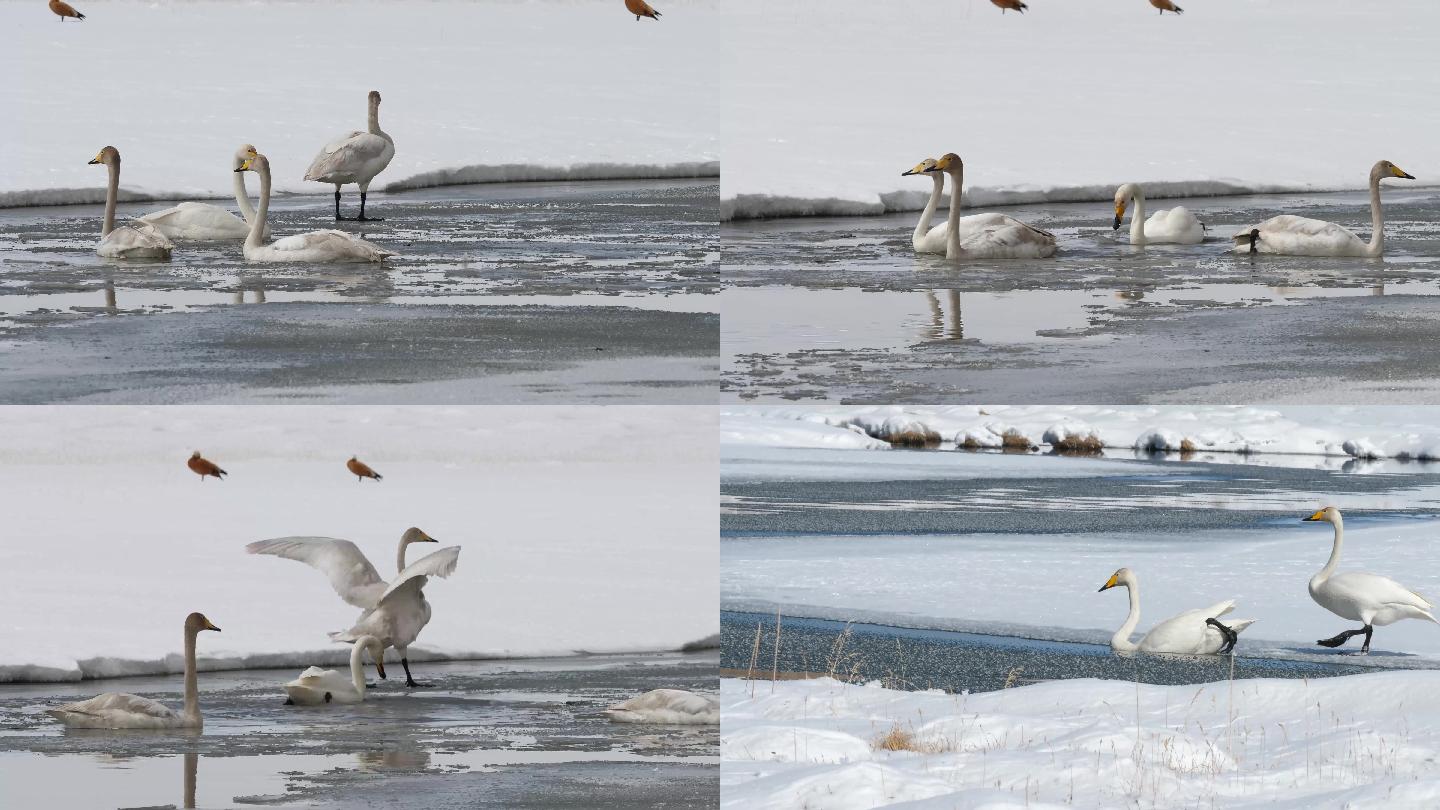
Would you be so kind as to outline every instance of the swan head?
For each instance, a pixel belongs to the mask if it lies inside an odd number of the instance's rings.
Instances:
[[[947,153],[925,170],[925,173],[942,172],[954,173],[963,169],[963,162],[957,154],[953,153]]]
[[[1102,587],[1100,587],[1098,592],[1102,592],[1111,588],[1119,586],[1130,587],[1135,583],[1135,575],[1127,568],[1120,568],[1110,577]]]
[[[366,636],[357,641],[370,656],[375,665],[377,674],[382,680],[387,678],[383,661],[384,653],[384,646],[377,637],[370,636]]]
[[[906,176],[917,175],[927,173],[932,171],[937,162],[934,158],[927,158],[911,169],[903,172],[901,176]]]
[[[1415,177],[1404,171],[1388,160],[1382,160],[1377,163],[1371,173],[1381,177],[1394,177],[1402,179],[1416,179]]]
[[[1302,519],[1305,522],[1327,522],[1338,526],[1341,520],[1341,515],[1339,510],[1331,505],[1317,511],[1311,515]]]
[[[120,161],[120,156],[118,150],[112,146],[106,146],[91,160],[87,162],[90,165],[102,164],[107,165],[118,165]]]
[[[431,537],[422,530],[416,527],[410,527],[402,536],[402,542],[407,544],[412,543],[438,543],[438,541]]]
[[[248,171],[255,172],[259,172],[263,166],[268,168],[268,160],[264,155],[254,151],[252,147],[251,152],[242,157],[238,152],[236,156],[239,160],[237,166],[234,170],[236,173]]]
[[[371,107],[378,107],[381,101],[381,96],[379,91],[373,90],[368,93],[368,102]]]
[[[195,634],[203,630],[209,630],[219,632],[221,629],[214,625],[202,613],[194,612],[187,616],[185,623],[185,629],[187,633]]]
[[[247,159],[252,159],[258,155],[255,147],[250,144],[243,144],[234,152],[232,167],[238,172],[243,164]]]
[[[1112,229],[1117,230],[1121,227],[1122,221],[1128,205],[1135,195],[1135,186],[1130,182],[1119,187],[1116,192],[1114,199],[1115,213]]]

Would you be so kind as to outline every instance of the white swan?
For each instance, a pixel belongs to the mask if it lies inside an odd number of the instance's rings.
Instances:
[[[272,555],[304,562],[326,574],[332,586],[344,601],[365,611],[349,631],[329,633],[333,641],[355,642],[368,635],[379,639],[383,647],[394,647],[400,656],[409,687],[419,686],[410,674],[407,649],[430,619],[432,611],[421,590],[430,576],[447,577],[455,570],[460,550],[458,546],[441,549],[408,566],[404,564],[407,545],[417,542],[438,542],[413,526],[402,535],[397,556],[398,576],[388,584],[380,578],[375,568],[353,543],[345,540],[316,537],[290,537],[252,542],[245,547],[249,553]]]
[[[333,703],[349,704],[363,702],[366,690],[362,654],[368,652],[375,663],[377,673],[382,679],[386,677],[383,661],[383,646],[379,640],[369,635],[356,640],[350,655],[350,680],[346,679],[339,671],[309,667],[296,679],[283,685],[288,697],[287,704],[318,705]]]
[[[1134,201],[1134,209],[1131,215],[1130,244],[1138,246],[1154,243],[1199,244],[1204,240],[1204,226],[1192,213],[1182,206],[1155,211],[1147,220],[1145,216],[1145,199],[1140,185],[1135,183],[1125,183],[1118,188],[1114,196],[1115,213],[1113,229],[1119,230],[1129,202]]]
[[[943,172],[951,175],[951,199],[946,228],[946,258],[952,260],[967,258],[1013,259],[1018,258],[1044,258],[1054,255],[1056,244],[1053,235],[1007,217],[1007,223],[983,227],[967,234],[960,226],[960,213],[963,179],[963,163],[957,154],[948,153],[923,172],[930,174]]]
[[[260,198],[259,207],[243,246],[243,254],[247,261],[272,263],[289,262],[333,263],[338,262],[380,262],[397,254],[368,241],[339,230],[327,230],[313,231],[282,238],[270,244],[264,244],[264,230],[267,225],[268,209],[271,193],[271,177],[268,159],[262,154],[256,153],[246,158],[235,172],[254,171],[260,175]]]
[[[1218,619],[1234,611],[1235,600],[1228,600],[1203,609],[1190,610],[1156,624],[1138,644],[1129,640],[1140,618],[1138,576],[1128,568],[1121,568],[1115,572],[1099,590],[1103,591],[1116,586],[1126,586],[1129,597],[1129,612],[1125,621],[1111,638],[1111,649],[1117,652],[1140,652],[1186,654],[1224,654],[1232,651],[1239,633],[1255,622],[1251,619],[1234,619],[1222,624]]]
[[[248,198],[243,173],[232,172],[232,185],[236,202],[243,215],[243,219],[216,205],[205,203],[183,202],[173,207],[141,216],[138,220],[151,224],[171,239],[203,241],[246,238],[250,230],[249,222],[254,220],[256,213]],[[257,153],[252,145],[244,144],[233,155],[232,170],[240,167],[244,160]],[[269,237],[268,226],[264,236]]]
[[[719,704],[715,699],[684,690],[662,688],[651,691],[613,706],[604,711],[612,721],[630,723],[679,724],[718,724],[720,720]]]
[[[153,700],[127,693],[106,693],[87,700],[63,705],[45,711],[67,727],[80,728],[130,729],[201,729],[203,725],[198,699],[198,685],[196,669],[196,637],[201,630],[221,631],[200,613],[196,612],[188,615],[184,624],[184,707],[181,713]]]
[[[1440,624],[1431,612],[1433,605],[1423,597],[1387,577],[1363,572],[1334,573],[1340,558],[1343,541],[1343,519],[1339,510],[1333,507],[1326,507],[1302,520],[1330,523],[1334,529],[1332,552],[1326,564],[1309,582],[1309,594],[1320,605],[1340,617],[1364,623],[1362,628],[1345,631],[1331,638],[1317,641],[1321,646],[1338,647],[1355,635],[1363,634],[1365,638],[1360,654],[1368,654],[1374,626],[1385,626],[1403,619],[1423,619]]]
[[[95,252],[102,257],[128,259],[137,258],[170,260],[174,244],[162,233],[152,225],[138,221],[116,227],[115,220],[121,159],[118,150],[112,146],[105,146],[89,164],[105,164],[109,170],[106,204],[101,239]]]
[[[1384,223],[1380,195],[1380,180],[1386,177],[1416,179],[1388,161],[1383,160],[1376,163],[1370,171],[1369,180],[1372,233],[1369,243],[1363,241],[1351,231],[1336,224],[1309,218],[1290,215],[1277,216],[1234,234],[1234,253],[1256,252],[1288,255],[1313,256],[1376,257],[1383,255]]]
[[[933,185],[930,197],[912,236],[912,245],[917,253],[945,254],[947,247],[948,222],[931,227],[931,223],[943,191],[945,173],[930,171],[938,162],[928,157],[910,170],[903,172],[901,176],[928,174],[932,177]],[[959,218],[959,227],[962,238],[978,233],[986,229],[1011,224],[1023,226],[1021,222],[1004,214],[986,213],[966,216]]]
[[[340,215],[341,186],[345,184],[357,183],[362,197],[358,220],[379,219],[365,217],[366,198],[370,182],[387,167],[394,155],[394,140],[378,126],[378,112],[381,99],[379,92],[371,90],[368,96],[368,131],[354,131],[341,136],[326,145],[312,162],[305,175],[305,180],[335,184],[335,220],[345,219]]]

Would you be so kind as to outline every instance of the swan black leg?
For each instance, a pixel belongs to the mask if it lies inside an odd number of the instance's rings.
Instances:
[[[360,213],[358,217],[358,221],[383,221],[383,218],[375,218],[367,217],[365,213],[367,191],[361,191],[361,200]]]
[[[1362,654],[1368,654],[1369,649],[1373,633],[1373,625],[1368,624],[1364,626],[1365,639],[1361,651]]]
[[[334,196],[334,202],[335,210],[334,217],[336,221],[341,221],[345,218],[340,214],[341,194],[341,190],[337,187]]]
[[[1331,638],[1319,640],[1316,643],[1322,646],[1333,648],[1341,646],[1353,636],[1363,634],[1367,637],[1361,652],[1368,652],[1369,642],[1374,628],[1370,625],[1365,625],[1363,628],[1344,631]]]
[[[405,672],[407,681],[407,687],[413,688],[429,686],[427,684],[423,684],[415,681],[411,675],[408,664],[408,658],[402,657],[402,666]]]
[[[1216,653],[1222,655],[1232,652],[1238,639],[1238,635],[1234,630],[1220,622],[1214,618],[1207,618],[1206,624],[1214,627],[1224,636],[1225,641],[1221,648]]]

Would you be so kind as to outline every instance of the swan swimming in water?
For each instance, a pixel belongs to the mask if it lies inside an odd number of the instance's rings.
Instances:
[[[126,693],[105,693],[90,699],[63,705],[46,711],[65,726],[75,728],[115,729],[201,729],[203,725],[198,699],[198,682],[196,668],[196,638],[202,630],[221,631],[200,613],[188,614],[184,624],[184,709],[178,712],[154,700]]]
[[[340,230],[319,230],[281,238],[270,244],[263,243],[268,216],[268,209],[271,193],[271,177],[268,159],[262,154],[252,152],[235,172],[254,171],[260,175],[260,204],[242,249],[247,261],[272,263],[287,262],[337,263],[342,262],[380,262],[397,254],[368,241]]]
[[[333,703],[349,704],[364,702],[366,690],[362,654],[369,653],[380,678],[386,678],[383,660],[383,646],[379,640],[370,635],[356,639],[350,655],[350,680],[346,679],[339,671],[308,667],[297,679],[284,684],[287,695],[287,704],[318,705]]]
[[[365,210],[368,188],[372,180],[387,167],[395,152],[393,139],[381,129],[378,123],[378,112],[381,100],[380,92],[371,90],[368,95],[367,131],[353,131],[337,138],[325,146],[312,162],[305,175],[304,180],[330,183],[335,186],[335,220],[346,219],[340,215],[341,186],[353,183],[358,185],[361,197],[360,211],[357,220],[363,221],[381,218],[366,217]]]
[[[929,175],[932,179],[932,191],[912,237],[912,245],[917,253],[946,254],[949,222],[930,227],[943,192],[945,173],[932,171],[938,162],[930,157],[900,176]],[[958,220],[962,240],[986,229],[1007,225],[1025,226],[1022,222],[1003,214],[992,213],[965,215]]]
[[[171,239],[203,241],[211,240],[242,239],[247,236],[256,213],[248,198],[243,173],[232,171],[232,185],[236,202],[243,215],[243,219],[216,205],[193,202],[183,202],[173,207],[141,216],[138,220],[151,224]],[[244,144],[234,153],[231,169],[238,169],[249,156],[256,154],[253,145]],[[263,236],[269,237],[268,226]]]
[[[1308,589],[1314,601],[1338,616],[1363,623],[1363,628],[1344,631],[1334,637],[1317,641],[1321,646],[1338,647],[1356,635],[1364,634],[1364,642],[1359,654],[1368,654],[1374,627],[1388,625],[1404,619],[1421,619],[1440,624],[1432,613],[1433,606],[1428,600],[1393,580],[1376,574],[1361,572],[1334,573],[1340,558],[1343,541],[1343,517],[1336,507],[1326,507],[1301,520],[1309,522],[1329,522],[1334,528],[1332,552],[1326,564],[1309,582]]]
[[[1232,651],[1240,633],[1255,622],[1250,619],[1235,619],[1223,624],[1218,620],[1235,609],[1235,600],[1228,600],[1203,609],[1189,610],[1156,624],[1138,644],[1129,640],[1139,621],[1138,576],[1128,568],[1121,568],[1115,572],[1099,590],[1103,591],[1118,586],[1126,586],[1129,596],[1129,612],[1126,620],[1113,636],[1110,643],[1113,651],[1183,654],[1224,654]]]
[[[981,227],[972,232],[967,232],[960,226],[963,177],[963,163],[957,154],[948,153],[922,172],[928,174],[942,172],[951,175],[951,199],[946,228],[946,258],[953,261],[966,258],[993,259],[1044,258],[1052,256],[1057,248],[1052,234],[1032,227],[1007,216],[1004,223]]]
[[[719,703],[714,699],[683,690],[662,688],[651,691],[613,706],[605,710],[605,714],[614,722],[666,724],[718,724],[720,720]]]
[[[1204,225],[1183,206],[1155,211],[1147,220],[1145,216],[1145,198],[1140,185],[1135,183],[1125,183],[1118,188],[1114,197],[1115,213],[1112,229],[1119,230],[1129,202],[1134,201],[1134,209],[1131,215],[1130,242],[1135,247],[1153,243],[1200,244],[1204,239]]]
[[[456,568],[460,546],[443,548],[407,566],[404,559],[409,544],[438,542],[419,529],[412,527],[401,536],[397,557],[398,576],[389,583],[382,580],[374,567],[351,541],[318,537],[288,537],[252,542],[245,547],[248,553],[272,555],[303,562],[326,574],[334,590],[346,602],[365,611],[349,631],[330,633],[331,640],[354,643],[366,636],[375,636],[384,647],[394,647],[400,655],[408,686],[417,687],[408,667],[408,648],[431,618],[432,611],[421,590],[431,576],[448,577]]]
[[[101,239],[96,249],[98,255],[108,258],[132,259],[136,258],[169,260],[175,245],[167,237],[152,225],[138,221],[130,224],[115,226],[121,158],[118,150],[112,146],[105,146],[89,164],[104,164],[108,170],[108,179],[106,203]]]
[[[1383,254],[1384,224],[1380,192],[1380,180],[1387,177],[1416,179],[1388,161],[1381,160],[1372,167],[1369,178],[1372,235],[1368,244],[1346,228],[1321,220],[1291,215],[1280,215],[1238,232],[1233,238],[1235,242],[1234,253],[1266,253],[1303,256],[1379,257]]]

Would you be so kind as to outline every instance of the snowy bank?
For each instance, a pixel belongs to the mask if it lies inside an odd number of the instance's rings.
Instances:
[[[1324,459],[1440,460],[1440,427],[1421,410],[1399,406],[1351,407],[1136,406],[1132,407],[1074,406],[821,406],[805,408],[731,407],[722,413],[722,444],[742,446],[803,447],[833,446],[865,449],[864,436],[880,441],[879,447],[924,445],[961,447],[966,449],[1041,448],[1092,452],[1104,449],[1201,456],[1223,460],[1226,456],[1259,454]],[[856,432],[863,434],[860,440],[847,439]],[[822,437],[806,443],[805,436]]]
[[[339,134],[364,127],[366,92],[382,91],[381,127],[397,141],[396,157],[374,186],[389,191],[460,183],[553,180],[713,177],[718,175],[719,143],[712,98],[701,90],[715,81],[720,5],[709,0],[674,0],[660,23],[641,25],[612,3],[553,0],[442,0],[398,5],[377,0],[276,2],[111,0],[87,9],[84,23],[60,24],[43,4],[0,1],[1,72],[9,79],[0,90],[7,123],[0,135],[7,158],[0,172],[0,207],[103,202],[104,171],[85,163],[108,143],[123,153],[122,199],[229,198],[231,154],[242,143],[251,142],[270,157],[275,170],[275,193],[330,194],[334,189],[301,178],[319,148]],[[307,32],[324,31],[323,43]]]
[[[903,802],[907,808],[1133,807],[1145,808],[1274,807],[1282,808],[1435,807],[1440,800],[1440,672],[1394,672],[1312,680],[1252,680],[1168,687],[1091,679],[1053,682],[979,694],[903,692],[824,679],[775,683],[722,679],[722,806],[760,810],[855,810]]]
[[[717,577],[715,486],[715,416],[690,407],[525,408],[321,407],[293,406],[116,408],[77,406],[0,408],[0,487],[8,501],[0,568],[11,582],[0,596],[6,650],[0,680],[56,680],[179,671],[182,618],[199,609],[224,630],[200,639],[200,667],[209,669],[342,663],[347,648],[329,643],[326,632],[349,627],[360,612],[339,600],[321,573],[295,561],[245,554],[248,541],[294,534],[352,539],[385,577],[393,574],[399,535],[412,524],[462,550],[456,572],[425,587],[435,615],[411,651],[411,659],[506,657],[674,649],[716,633]],[[227,480],[201,482],[185,465],[196,448],[230,472]],[[385,476],[383,482],[358,482],[343,466],[355,454]],[[413,546],[410,561],[437,547]]]
[[[800,0],[783,4],[740,0],[728,4],[729,58],[720,124],[725,143],[722,218],[873,214],[921,208],[931,187],[927,178],[899,176],[923,158],[955,151],[965,159],[971,205],[1109,199],[1121,182],[1141,182],[1150,198],[1281,191],[1330,191],[1362,188],[1375,161],[1390,158],[1425,183],[1440,181],[1440,106],[1420,102],[1436,91],[1432,33],[1440,23],[1440,7],[1425,0],[1393,0],[1379,17],[1372,7],[1343,0],[1281,0],[1196,4],[1182,16],[1160,15],[1145,3],[1037,2],[1025,15],[1003,14],[987,0],[916,0],[882,15],[866,0]]]

